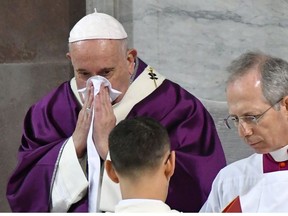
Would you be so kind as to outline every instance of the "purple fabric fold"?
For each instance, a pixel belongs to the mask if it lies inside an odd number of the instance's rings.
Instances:
[[[184,212],[198,212],[208,197],[213,180],[221,168],[226,165],[225,157],[212,117],[199,100],[178,85],[168,80],[165,81],[153,92],[133,107],[126,118],[131,118],[135,116],[148,116],[157,120],[167,128],[170,136],[172,149],[176,151],[176,168],[170,182],[167,204],[172,208]],[[18,164],[7,185],[7,198],[13,212],[49,212],[52,175],[57,167],[57,159],[63,145],[72,134],[76,126],[78,114],[81,108],[72,92],[69,82],[65,82],[29,109],[25,118],[22,140],[18,155]],[[74,212],[87,212],[87,194],[83,199],[72,205],[69,211]],[[144,70],[147,65],[139,59],[135,79]]]
[[[170,138],[172,150],[176,150],[176,165],[174,174],[171,179],[169,189],[168,197],[166,202],[172,209],[176,209],[183,212],[198,212],[208,197],[211,187],[212,182],[221,168],[225,166],[226,162],[222,147],[217,133],[215,125],[211,116],[199,100],[178,85],[166,79],[154,92],[135,106],[128,115],[128,119],[135,116],[148,116],[157,120],[167,128]]]
[[[70,88],[69,82],[66,82],[46,96],[41,100],[29,109],[24,120],[22,140],[18,155],[18,163],[16,168],[8,183],[7,190],[7,198],[13,212],[48,212],[50,195],[51,181],[53,173],[56,168],[56,161],[61,148],[64,143],[72,134],[75,128],[78,114],[80,109],[74,96]]]

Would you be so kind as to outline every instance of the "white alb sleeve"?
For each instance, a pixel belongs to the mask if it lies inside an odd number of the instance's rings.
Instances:
[[[82,168],[77,157],[72,137],[70,137],[66,143],[63,150],[62,154],[60,158],[58,168],[55,175],[55,178],[52,189],[52,195],[51,212],[67,212],[71,205],[75,203],[85,196],[87,189],[88,185],[88,181]]]

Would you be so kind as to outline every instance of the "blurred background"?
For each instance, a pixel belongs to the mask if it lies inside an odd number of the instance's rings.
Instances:
[[[0,212],[11,212],[5,196],[7,180],[16,166],[18,149],[20,144],[24,116],[30,106],[47,93],[61,83],[74,77],[70,62],[66,59],[68,35],[73,25],[86,14],[94,12],[94,7],[99,12],[107,13],[118,19],[124,26],[128,34],[129,46],[137,49],[139,57],[169,79],[178,83],[200,99],[210,112],[215,121],[224,149],[228,163],[250,155],[252,151],[239,139],[236,133],[226,130],[222,122],[223,118],[228,114],[225,96],[225,82],[227,75],[225,69],[231,60],[248,50],[260,50],[288,60],[288,50],[286,46],[288,40],[288,0],[232,0],[228,1],[214,0],[148,0],[142,1],[130,0],[14,0],[0,0],[0,84],[2,88],[0,95],[0,129],[2,133],[0,140],[1,149],[0,154]]]

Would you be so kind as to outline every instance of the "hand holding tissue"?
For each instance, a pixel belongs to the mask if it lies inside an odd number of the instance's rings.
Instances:
[[[103,112],[99,117],[92,109],[92,119],[87,139],[87,148],[89,175],[88,174],[89,182],[89,192],[90,196],[89,203],[89,212],[96,212],[97,210],[94,204],[97,203],[97,196],[99,187],[100,165],[100,156],[106,151],[102,149],[108,149],[108,145],[107,148],[103,147],[101,142],[99,139],[93,140],[93,137],[98,135],[93,133],[94,114],[97,119],[98,124],[101,124],[101,116],[103,116]],[[96,96],[99,92],[102,84],[107,87],[109,91],[110,101],[114,101],[122,92],[113,89],[111,83],[105,78],[101,76],[96,75],[88,79],[86,83],[86,87],[78,90],[78,92],[82,93],[85,100],[87,96],[88,83],[92,82],[94,89],[94,96]],[[101,125],[100,129],[103,129],[103,125]],[[107,116],[105,113],[104,115],[106,118]],[[105,136],[104,133],[101,135]],[[97,132],[101,133],[100,131]],[[96,141],[96,143],[93,142]]]

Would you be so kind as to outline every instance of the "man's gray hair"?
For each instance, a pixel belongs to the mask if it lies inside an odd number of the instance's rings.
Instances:
[[[272,105],[288,94],[288,62],[280,58],[274,57],[259,51],[253,52],[247,52],[243,54],[236,59],[231,62],[230,66],[227,67],[227,71],[229,72],[229,76],[227,81],[227,85],[231,84],[239,78],[245,75],[251,71],[250,69],[256,69],[260,75],[262,92],[265,99]]]

